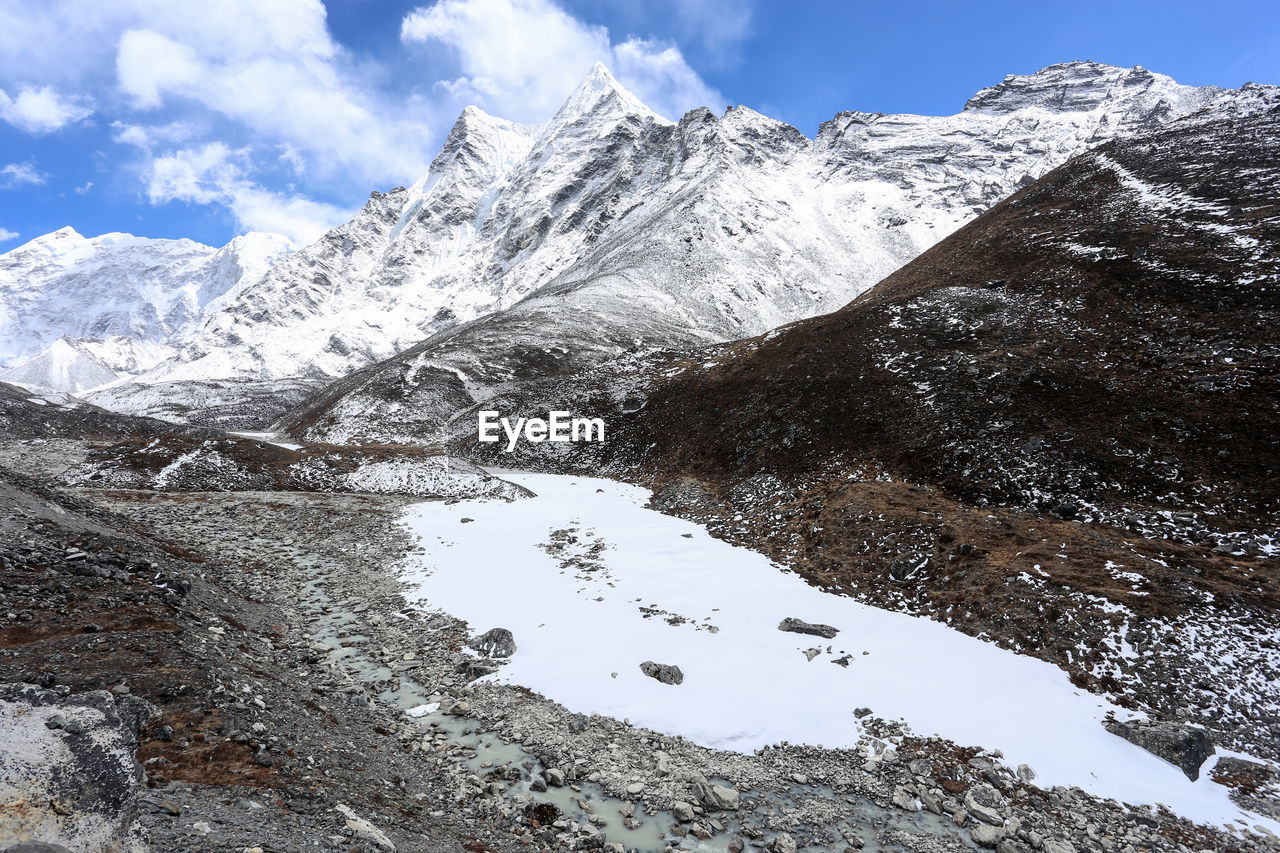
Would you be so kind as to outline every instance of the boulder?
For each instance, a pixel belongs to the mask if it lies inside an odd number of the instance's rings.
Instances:
[[[640,664],[640,669],[645,675],[655,679],[662,683],[670,685],[680,685],[684,679],[683,673],[677,665],[659,664],[652,661],[646,661]]]
[[[708,811],[733,811],[738,809],[740,805],[740,794],[734,789],[706,782],[698,781],[693,784],[693,793],[696,800]]]
[[[1005,833],[1003,829],[998,827],[985,824],[979,824],[972,829],[970,834],[973,841],[978,845],[983,847],[992,848],[996,847],[1005,837]]]
[[[1044,839],[1042,846],[1043,853],[1077,853],[1073,844],[1066,840],[1050,839]]]
[[[139,729],[155,712],[145,701],[129,695],[116,696],[105,690],[66,695],[29,684],[0,684],[0,775],[7,799],[23,806],[0,810],[0,843],[35,838],[57,839],[73,850],[134,849],[140,829],[138,785],[144,774],[135,759]],[[41,851],[33,841],[17,846],[17,850]],[[57,851],[65,848],[51,843],[46,850]]]
[[[997,827],[1004,826],[1004,817],[1000,811],[1004,799],[997,790],[988,784],[982,784],[973,787],[965,794],[964,803],[966,810],[976,818],[984,823]]]
[[[474,638],[467,644],[474,650],[487,657],[504,658],[510,657],[515,653],[517,648],[511,631],[504,628],[494,628]]]
[[[814,624],[792,617],[786,617],[779,623],[778,630],[788,632],[822,637],[828,639],[834,638],[839,633],[839,629],[825,624]]]
[[[770,849],[774,853],[796,853],[797,849],[797,844],[793,837],[784,832],[778,835],[769,845]]]
[[[911,812],[919,811],[922,807],[916,797],[906,791],[903,787],[900,786],[895,789],[891,798],[892,803],[898,807],[906,811]]]
[[[1152,722],[1137,720],[1122,722],[1107,719],[1103,724],[1108,731],[1177,766],[1192,782],[1199,778],[1200,768],[1207,759],[1215,754],[1215,746],[1203,730],[1173,722]]]

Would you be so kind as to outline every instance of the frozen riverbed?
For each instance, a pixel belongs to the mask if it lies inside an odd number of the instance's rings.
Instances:
[[[577,712],[602,714],[687,738],[704,746],[746,752],[783,741],[832,747],[852,747],[861,735],[854,709],[868,706],[878,717],[903,720],[916,735],[936,735],[961,744],[1002,750],[1009,765],[1029,764],[1040,786],[1067,785],[1132,804],[1162,803],[1193,820],[1222,824],[1241,817],[1280,832],[1280,825],[1240,811],[1205,773],[1193,784],[1174,766],[1105,731],[1100,722],[1110,710],[1122,719],[1132,715],[1071,684],[1063,671],[1041,661],[1004,650],[928,620],[882,610],[820,591],[756,553],[716,540],[694,524],[646,509],[647,491],[613,481],[495,470],[495,474],[531,489],[537,497],[508,503],[495,501],[428,502],[408,508],[406,519],[426,550],[408,579],[418,585],[410,600],[466,619],[477,633],[500,625],[513,631],[519,650],[492,680],[526,686]],[[777,626],[787,616],[837,627],[835,639],[782,632]],[[641,662],[679,665],[684,683],[668,686],[640,673]]]

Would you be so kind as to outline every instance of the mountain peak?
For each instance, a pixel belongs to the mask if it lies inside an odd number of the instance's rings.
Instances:
[[[596,62],[547,125],[558,127],[576,123],[589,116],[601,116],[614,119],[629,115],[666,121],[621,85],[605,65],[600,62]]]

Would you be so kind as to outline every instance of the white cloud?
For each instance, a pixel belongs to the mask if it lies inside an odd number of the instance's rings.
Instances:
[[[228,207],[243,230],[279,232],[301,246],[312,242],[324,233],[349,218],[354,212],[294,194],[287,195],[264,188],[247,177],[251,159],[248,149],[233,150],[220,141],[197,148],[185,149],[156,158],[152,163],[147,191],[150,202],[157,204],[173,201],[182,201],[197,204],[219,204]]]
[[[19,232],[12,231],[0,226],[0,242],[7,242],[18,239],[20,236]]]
[[[118,143],[130,145],[148,153],[155,149],[168,145],[188,142],[205,132],[205,128],[191,122],[177,121],[164,124],[147,126],[116,121],[111,124],[113,131],[113,139]]]
[[[52,132],[89,116],[93,111],[86,103],[84,98],[63,96],[49,86],[35,87],[23,84],[18,90],[15,98],[0,88],[0,118],[19,129],[29,133],[40,134]]]
[[[321,177],[339,174],[371,183],[406,180],[423,172],[430,160],[437,128],[397,100],[382,95],[371,79],[371,69],[362,67],[329,35],[324,6],[317,0],[224,0],[215,4],[169,4],[120,34],[115,61],[117,83],[136,109],[144,111],[191,101],[250,130],[262,144],[288,147]]]
[[[88,181],[83,185],[74,188],[74,192],[79,195],[84,195],[88,194],[94,185],[94,181]]]
[[[633,38],[614,45],[606,28],[582,23],[549,0],[442,0],[410,12],[401,23],[401,39],[406,43],[442,43],[456,52],[462,76],[445,83],[443,88],[457,96],[471,98],[502,116],[525,121],[543,121],[555,110],[595,62],[602,62],[613,69],[620,82],[655,110],[674,119],[698,105],[718,106],[724,99],[698,76],[674,45]]]
[[[37,185],[45,183],[44,176],[37,171],[31,161],[22,163],[12,163],[0,168],[0,187],[7,188],[14,188],[26,184]]]
[[[737,58],[740,47],[752,30],[752,0],[676,0],[672,10],[681,26],[683,36],[698,39],[718,63],[725,64]]]

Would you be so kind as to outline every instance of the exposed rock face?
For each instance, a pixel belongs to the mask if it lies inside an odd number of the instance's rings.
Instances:
[[[145,849],[136,833],[137,789],[142,773],[134,758],[138,728],[152,712],[146,702],[127,696],[117,699],[104,690],[67,697],[29,684],[6,684],[0,686],[0,790],[6,802],[26,805],[0,810],[0,837],[10,841],[40,841],[67,845],[75,849]]]
[[[1108,731],[1129,741],[1176,766],[1184,772],[1192,782],[1199,778],[1200,768],[1208,758],[1215,754],[1215,747],[1204,730],[1172,722],[1160,722],[1150,723],[1138,720],[1124,722],[1110,721],[1104,725]]]
[[[662,683],[672,685],[678,685],[683,683],[684,677],[682,672],[678,666],[667,664],[660,664],[650,661],[646,661],[640,664],[640,669],[645,675],[655,679]]]
[[[782,620],[778,627],[779,631],[823,637],[829,639],[833,638],[839,633],[839,629],[823,624],[812,624],[793,617],[787,617]]]

